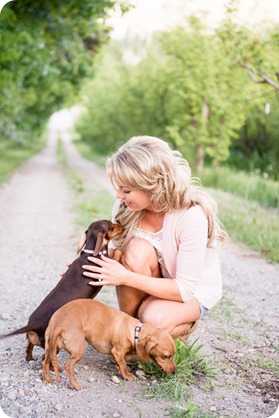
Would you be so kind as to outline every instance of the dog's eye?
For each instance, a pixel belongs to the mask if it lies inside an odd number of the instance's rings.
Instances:
[[[164,358],[167,359],[171,359],[171,355],[169,353],[168,355],[164,355]]]

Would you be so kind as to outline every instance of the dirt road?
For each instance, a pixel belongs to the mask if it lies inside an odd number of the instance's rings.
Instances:
[[[274,369],[278,348],[278,328],[279,318],[278,295],[279,265],[270,265],[259,255],[243,247],[232,244],[223,254],[224,295],[222,302],[201,322],[196,334],[205,354],[212,353],[219,364],[217,381],[189,387],[189,401],[212,416],[221,417],[266,418],[275,413],[278,403],[279,382]],[[31,159],[17,171],[10,181],[0,188],[0,238],[1,334],[25,324],[30,314],[57,282],[60,272],[65,270],[65,264],[75,258],[75,249],[80,237],[75,234],[76,228],[69,204],[72,195],[64,178],[62,169],[56,161],[55,142],[53,138],[43,152]],[[86,385],[81,392],[72,391],[64,374],[60,386],[43,384],[40,360],[42,350],[38,348],[34,351],[39,360],[30,364],[24,362],[26,338],[22,335],[0,341],[0,378],[2,410],[11,418],[98,417],[157,417],[170,416],[168,410],[172,402],[161,400],[148,400],[142,396],[145,388],[151,381],[124,382],[120,377],[118,384],[112,381],[111,376],[116,373],[115,368],[108,356],[100,355],[90,348],[76,368],[80,380]],[[93,181],[103,181],[100,186],[110,190],[103,170],[83,160],[72,147],[71,142],[65,141],[66,154],[69,161],[88,186]],[[115,306],[116,301],[113,287],[100,292],[98,299]]]

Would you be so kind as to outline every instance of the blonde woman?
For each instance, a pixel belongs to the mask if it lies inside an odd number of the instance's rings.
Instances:
[[[173,151],[166,142],[158,138],[147,136],[132,137],[107,161],[107,172],[116,191],[117,200],[113,209],[113,219],[121,224],[124,228],[123,234],[114,241],[114,245],[123,251],[121,263],[104,256],[100,260],[89,256],[98,266],[86,265],[84,275],[98,281],[89,282],[93,286],[116,286],[119,309],[159,329],[165,329],[175,338],[187,335],[195,322],[200,318],[220,300],[222,293],[222,281],[216,244],[225,240],[225,234],[218,223],[216,203],[211,197],[192,182],[190,166],[178,151]]]

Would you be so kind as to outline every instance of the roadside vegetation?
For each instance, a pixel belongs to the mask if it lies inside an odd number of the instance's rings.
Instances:
[[[194,175],[200,178],[204,187],[212,188],[220,209],[220,217],[233,240],[243,242],[266,255],[270,261],[278,262],[279,150],[278,96],[279,88],[276,72],[279,54],[278,43],[278,28],[270,27],[255,33],[235,23],[234,14],[237,7],[235,0],[227,0],[227,16],[214,33],[207,31],[201,19],[193,16],[183,25],[157,34],[148,45],[142,40],[135,40],[132,45],[109,41],[109,29],[105,24],[105,15],[116,6],[127,11],[127,2],[100,0],[92,8],[92,1],[82,0],[77,7],[74,1],[50,2],[40,8],[40,14],[35,2],[27,10],[22,0],[8,3],[2,10],[0,20],[0,35],[4,53],[0,59],[4,93],[1,99],[0,182],[5,180],[11,171],[44,145],[40,135],[47,119],[54,110],[80,102],[85,110],[76,127],[76,144],[85,157],[102,164],[105,156],[111,153],[131,136],[144,133],[162,137],[181,152],[190,163]],[[135,57],[133,64],[126,60],[123,49]],[[81,205],[85,211],[91,206],[85,197]],[[82,187],[75,178],[76,188]],[[107,208],[105,193],[102,199]],[[58,24],[57,16],[64,21]]]
[[[0,141],[0,184],[8,180],[13,171],[18,168],[21,164],[33,155],[40,151],[45,145],[46,141],[46,137],[43,133],[36,138],[36,141],[25,141],[21,143],[10,141]]]
[[[278,101],[279,87],[276,75],[276,67],[279,56],[277,27],[255,33],[240,26],[233,19],[236,2],[228,0],[227,17],[214,34],[206,31],[201,20],[191,17],[185,27],[179,26],[171,31],[158,33],[150,44],[134,43],[133,47],[112,42],[101,51],[94,64],[95,76],[84,84],[80,95],[85,110],[76,127],[76,143],[83,156],[99,163],[132,135],[147,134],[162,137],[182,153],[189,162],[194,176],[201,178],[202,186],[211,189],[218,202],[221,220],[233,241],[244,243],[263,254],[272,262],[279,262],[279,170],[279,144]],[[133,65],[124,58],[123,49],[127,48],[137,58]]]
[[[84,186],[82,178],[73,170],[68,170],[67,160],[64,153],[62,140],[58,140],[56,149],[57,151],[57,156],[60,163],[63,167],[66,178],[73,192],[74,196],[72,200],[73,204],[73,210],[76,215],[76,223],[78,228],[82,227],[83,228],[95,220],[102,219],[111,219],[111,210],[113,203],[113,198],[105,191],[96,188],[96,192],[88,194]]]
[[[32,0],[17,0],[1,4],[0,21],[0,41],[1,45],[0,66],[0,129],[1,133],[0,142],[0,182],[5,180],[6,176],[23,161],[42,147],[41,134],[50,115],[61,108],[75,104],[80,87],[85,78],[93,77],[93,63],[96,55],[101,46],[108,41],[110,28],[105,22],[106,17],[113,9],[127,10],[126,2],[107,0],[81,0],[77,2],[73,0],[67,0],[40,2]]]

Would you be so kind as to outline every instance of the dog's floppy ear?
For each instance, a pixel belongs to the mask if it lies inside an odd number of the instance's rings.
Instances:
[[[87,231],[85,231],[82,235],[80,239],[80,241],[78,245],[77,250],[76,250],[78,254],[81,251],[85,244],[87,239]]]
[[[141,361],[145,363],[147,362],[149,358],[149,354],[152,348],[156,346],[157,344],[157,342],[154,337],[151,336],[147,336],[139,341],[136,348],[136,351]]]
[[[107,246],[107,240],[105,238],[104,234],[100,232],[98,232],[96,243],[93,254],[95,256],[97,256],[102,249],[103,249],[106,244]]]

